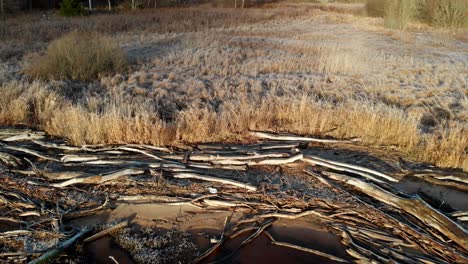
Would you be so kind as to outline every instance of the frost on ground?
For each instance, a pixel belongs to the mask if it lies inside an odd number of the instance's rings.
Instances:
[[[467,126],[468,104],[467,82],[468,44],[447,32],[412,25],[411,32],[389,31],[383,28],[382,20],[320,10],[306,4],[276,4],[267,9],[251,9],[242,11],[242,19],[235,20],[237,10],[186,9],[185,23],[176,26],[167,21],[162,11],[133,15],[147,23],[151,18],[161,21],[155,28],[142,23],[143,30],[117,30],[112,36],[126,52],[133,65],[130,70],[111,76],[103,76],[91,83],[52,81],[30,84],[31,80],[11,80],[11,74],[19,75],[13,66],[2,65],[1,69],[9,74],[0,74],[4,97],[0,99],[0,122],[5,124],[32,123],[51,134],[66,137],[74,144],[93,143],[137,142],[164,145],[180,142],[232,141],[245,140],[248,129],[282,131],[319,136],[331,136],[339,138],[360,137],[365,145],[382,146],[399,151],[404,157],[441,166],[468,169],[468,159],[465,148],[468,144]],[[73,22],[87,30],[95,30],[82,20]],[[28,65],[28,55],[16,63]],[[96,30],[111,33],[105,26],[100,25]],[[133,25],[129,17],[118,23]]]

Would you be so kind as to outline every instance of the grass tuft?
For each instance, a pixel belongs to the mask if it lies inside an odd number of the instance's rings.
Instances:
[[[97,78],[101,74],[108,74],[125,69],[127,62],[125,54],[115,42],[110,38],[94,32],[79,32],[75,31],[67,34],[52,42],[48,47],[46,55],[34,58],[30,66],[26,71],[29,76],[42,79],[60,79],[83,80],[89,80]]]
[[[424,5],[422,9],[422,15],[424,20],[425,20],[433,26],[439,27],[454,28],[464,28],[468,27],[468,1],[464,0],[425,0]]]

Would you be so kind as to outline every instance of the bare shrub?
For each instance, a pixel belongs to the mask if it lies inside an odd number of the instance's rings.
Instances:
[[[51,43],[48,48],[46,56],[39,56],[35,58],[30,66],[26,71],[29,76],[44,79],[58,79],[89,80],[98,77],[99,74],[107,74],[124,69],[127,63],[125,55],[118,45],[113,42],[111,38],[102,35],[98,33],[76,32],[71,32],[56,40]]]
[[[425,0],[423,3],[422,13],[423,11],[422,18],[434,26],[440,27],[455,28],[466,28],[468,25],[468,2],[465,0]]]

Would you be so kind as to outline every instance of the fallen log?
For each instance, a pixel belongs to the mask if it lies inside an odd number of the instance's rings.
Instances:
[[[442,180],[446,180],[458,182],[463,183],[468,185],[468,178],[464,178],[455,176],[440,176],[438,177],[434,177],[437,179]]]
[[[265,154],[251,153],[253,154],[245,155],[215,155],[199,154],[191,155],[189,156],[189,160],[196,161],[204,161],[202,162],[210,161],[231,160],[251,160],[255,159],[274,158],[281,158],[286,157],[289,155],[285,153],[271,153]]]
[[[20,141],[27,140],[31,140],[42,139],[45,137],[45,133],[41,132],[33,132],[29,133],[23,133],[16,135],[8,137],[1,139],[1,141],[6,142]]]
[[[343,175],[329,172],[322,172],[333,180],[339,181],[352,186],[356,188],[360,191],[379,201],[392,206],[405,212],[417,218],[426,225],[433,228],[446,236],[461,247],[466,252],[468,252],[468,234],[465,229],[440,212],[432,208],[429,204],[418,198],[405,198],[399,197],[379,187],[361,180]]]
[[[99,157],[95,156],[89,156],[81,155],[83,156],[75,155],[65,155],[59,160],[63,163],[76,162],[81,162],[94,161],[99,159]]]
[[[116,180],[122,177],[127,176],[143,174],[145,171],[141,169],[126,169],[119,171],[102,176],[102,175],[93,176],[82,178],[77,178],[71,179],[61,183],[53,184],[50,186],[61,188],[72,185],[77,184],[85,183],[88,184],[102,184],[107,182]]]
[[[398,180],[391,176],[387,174],[379,172],[378,171],[359,166],[330,160],[311,155],[306,155],[305,160],[310,162],[314,162],[318,165],[324,166],[327,167],[337,168],[336,166],[343,168],[339,168],[345,171],[357,173],[362,173],[362,174],[366,173],[383,178],[389,181],[394,182],[398,182]],[[350,170],[346,170],[346,168],[352,169]],[[331,165],[336,165],[333,167],[329,165]]]
[[[40,158],[47,160],[55,161],[57,162],[60,161],[54,158],[48,157],[36,151],[21,147],[17,147],[13,146],[3,145],[2,148],[15,151],[24,153]]]
[[[176,173],[172,176],[175,178],[182,179],[195,179],[204,181],[215,182],[234,186],[246,189],[250,191],[256,191],[257,189],[256,187],[246,183],[242,183],[237,181],[231,180],[230,179],[218,178],[211,176],[192,173]]]
[[[350,142],[359,141],[357,140],[346,140],[326,139],[322,139],[307,137],[291,135],[281,135],[265,132],[251,131],[250,135],[260,138],[264,139],[268,139],[282,141],[303,141],[308,142],[329,143],[337,143]]]

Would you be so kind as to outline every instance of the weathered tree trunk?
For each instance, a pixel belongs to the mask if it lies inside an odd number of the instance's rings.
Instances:
[[[242,10],[244,8],[245,0],[242,0],[242,8],[241,6]]]
[[[92,9],[92,0],[87,1],[89,2],[89,10],[91,13]]]
[[[235,0],[235,7],[237,10],[237,0]]]
[[[111,0],[108,0],[108,9],[110,12],[112,7],[111,6]]]
[[[468,252],[468,234],[465,229],[440,212],[434,209],[424,201],[418,198],[405,198],[397,196],[372,184],[363,181],[358,179],[347,176],[329,172],[324,172],[325,175],[334,180],[339,181],[352,186],[362,192],[379,201],[401,210],[415,217],[428,226],[438,231],[460,246],[465,252]]]

